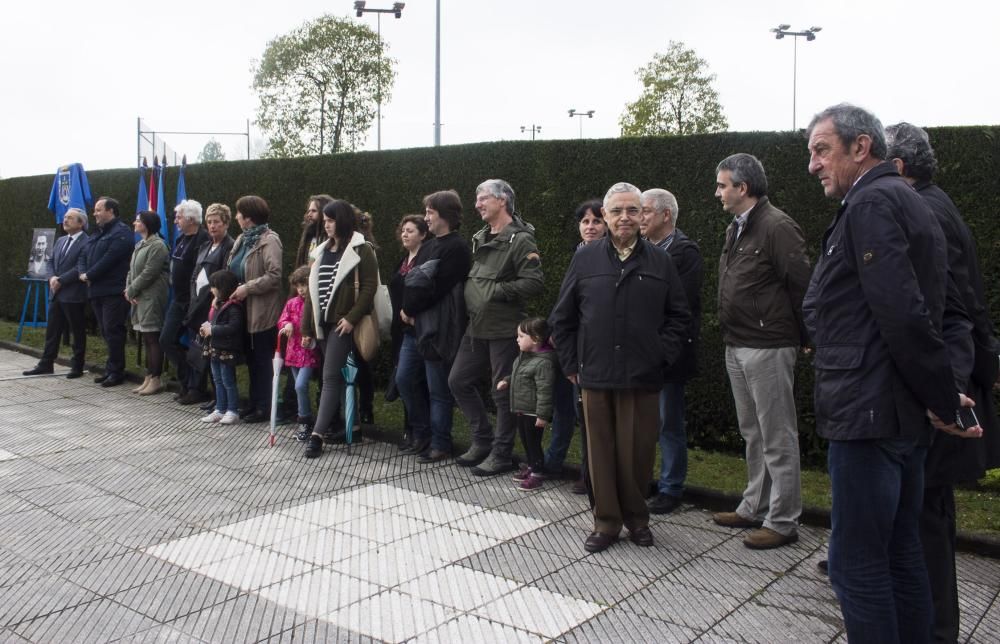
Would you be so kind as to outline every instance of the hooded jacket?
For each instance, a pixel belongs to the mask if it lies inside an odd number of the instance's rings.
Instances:
[[[465,301],[469,317],[468,336],[478,339],[507,339],[515,336],[518,323],[526,317],[525,305],[527,299],[540,293],[544,285],[540,259],[532,227],[515,216],[492,240],[487,241],[488,225],[473,235],[472,248],[473,261],[465,286]]]

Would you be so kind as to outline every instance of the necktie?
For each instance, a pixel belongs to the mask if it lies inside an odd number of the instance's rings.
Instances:
[[[63,248],[59,258],[61,264],[67,255],[70,247],[73,242],[74,237],[68,237],[66,242],[63,246]]]

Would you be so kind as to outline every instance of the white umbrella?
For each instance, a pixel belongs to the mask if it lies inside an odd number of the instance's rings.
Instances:
[[[279,395],[280,379],[281,370],[283,366],[284,362],[281,352],[281,335],[279,334],[277,340],[276,347],[272,363],[273,370],[271,403],[270,414],[270,429],[269,442],[271,447],[275,446],[276,438],[277,400]]]

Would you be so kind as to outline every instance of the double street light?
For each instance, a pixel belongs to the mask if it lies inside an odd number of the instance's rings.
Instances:
[[[375,13],[377,17],[377,30],[380,54],[382,49],[381,32],[381,15],[384,13],[392,13],[396,19],[401,18],[402,11],[405,5],[403,2],[395,2],[391,8],[366,8],[366,0],[357,0],[353,3],[357,18],[362,18],[364,13]],[[381,66],[379,63],[379,72],[377,92],[377,142],[378,150],[381,150],[381,91],[382,87]]]
[[[568,112],[569,117],[571,118],[575,116],[580,117],[579,126],[579,138],[582,139],[583,138],[582,131],[582,127],[583,117],[592,118],[596,110],[580,111],[573,109],[569,109]]]
[[[791,25],[785,24],[780,24],[775,28],[769,30],[775,34],[775,38],[780,40],[786,36],[793,36],[793,123],[792,130],[796,130],[796,103],[797,81],[797,41],[799,37],[804,37],[807,42],[815,40],[817,32],[821,31],[821,27],[815,26],[803,31],[789,31]]]
[[[532,124],[531,126],[520,126],[520,131],[523,133],[529,131],[531,132],[531,140],[534,141],[535,139],[536,133],[540,133],[541,129],[542,129],[540,125],[536,125]]]

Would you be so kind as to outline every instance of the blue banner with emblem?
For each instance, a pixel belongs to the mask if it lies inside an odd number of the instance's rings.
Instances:
[[[54,213],[57,223],[61,224],[68,208],[78,208],[87,212],[93,203],[90,189],[86,174],[82,164],[74,163],[60,167],[57,171],[50,194],[48,209]]]

